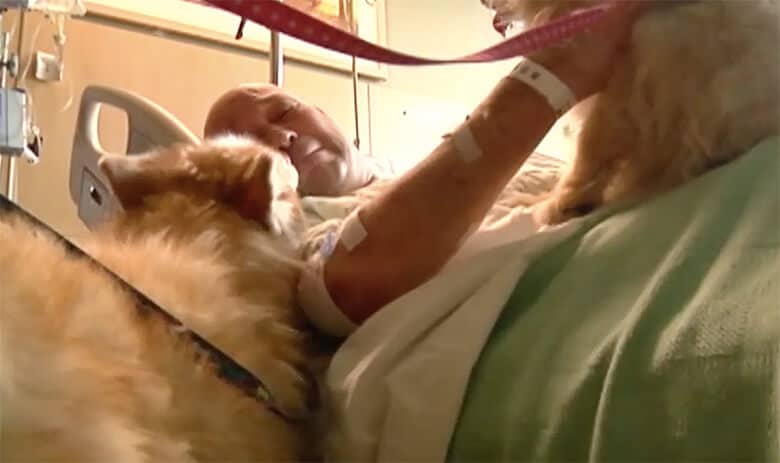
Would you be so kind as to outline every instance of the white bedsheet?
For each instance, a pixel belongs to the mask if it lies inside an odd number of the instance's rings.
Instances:
[[[328,460],[335,461],[444,461],[471,370],[496,319],[518,279],[534,256],[571,235],[580,225],[581,221],[572,221],[564,226],[537,232],[528,213],[515,213],[513,219],[498,227],[474,234],[461,251],[437,277],[386,307],[362,325],[345,343],[333,358],[327,377],[328,402],[331,407]]]

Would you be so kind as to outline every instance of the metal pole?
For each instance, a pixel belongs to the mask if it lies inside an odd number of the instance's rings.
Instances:
[[[7,157],[6,186],[5,196],[12,201],[17,201],[17,156],[11,156]]]
[[[270,55],[270,79],[271,83],[279,87],[283,87],[284,73],[284,55],[282,47],[280,34],[277,31],[271,30]],[[284,0],[276,0],[280,2]]]
[[[353,55],[352,60],[352,71],[353,93],[353,111],[355,127],[355,146],[359,149],[361,148],[360,129],[359,94],[358,96],[359,84],[359,73],[357,67],[357,59]]]
[[[10,41],[11,40],[10,33],[2,31],[2,13],[0,13],[0,88],[5,88],[7,83],[8,68]]]
[[[18,175],[17,170],[18,156],[13,156],[8,159],[7,182],[7,197],[13,201],[17,201],[18,191]],[[23,43],[27,16],[26,9],[19,9],[19,28],[17,32],[17,45],[16,60],[22,60]],[[14,76],[15,80],[13,85],[16,87],[21,77],[18,69]],[[26,111],[30,109],[25,104],[25,125],[27,116]],[[30,56],[28,59],[32,59]]]
[[[357,57],[353,55],[352,58],[352,73],[353,95],[353,111],[355,127],[355,145],[358,150],[361,148],[360,129],[359,94],[358,96],[359,84],[359,75]],[[353,0],[349,0],[345,3],[349,9],[350,29],[353,34],[358,35],[358,24],[355,18],[355,5]]]
[[[272,30],[271,35],[270,63],[271,67],[271,83],[282,88],[283,84],[283,63],[284,59],[283,52],[280,41],[280,37],[278,32]]]
[[[3,182],[4,188],[4,193],[7,198],[13,201],[17,201],[17,175],[16,156],[4,156],[0,152],[0,173],[5,172],[5,177]],[[2,20],[4,11],[0,11],[0,88],[7,88],[8,79],[11,56],[10,48],[11,40],[10,33],[6,32],[2,30]],[[21,27],[24,28],[24,11],[20,11],[20,17]],[[23,29],[20,29],[19,36],[19,48],[21,48],[21,44]]]

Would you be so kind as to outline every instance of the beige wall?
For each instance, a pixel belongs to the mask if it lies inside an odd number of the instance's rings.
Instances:
[[[45,139],[41,163],[35,166],[20,165],[19,200],[23,205],[67,235],[77,238],[86,232],[77,219],[67,189],[70,152],[79,98],[84,87],[91,84],[101,84],[122,88],[145,96],[167,108],[199,135],[207,107],[219,93],[238,83],[268,79],[268,62],[265,56],[168,37],[163,37],[123,25],[92,20],[75,20],[68,23],[65,80],[59,83],[26,82],[34,98],[36,119]],[[450,126],[450,119],[457,121],[483,97],[512,63],[414,68],[390,67],[387,81],[363,81],[360,86],[361,132],[365,147],[385,155],[418,156]],[[498,41],[490,26],[490,17],[477,0],[388,0],[387,34],[390,47],[430,56],[455,56]],[[347,133],[354,135],[351,78],[346,74],[302,64],[288,62],[285,69],[285,87],[329,112]],[[41,29],[35,49],[51,51],[53,29],[47,23]],[[30,14],[24,36],[28,43],[40,16]],[[108,148],[122,146],[118,131],[112,130],[107,139]],[[118,118],[108,117],[106,127],[117,128]]]

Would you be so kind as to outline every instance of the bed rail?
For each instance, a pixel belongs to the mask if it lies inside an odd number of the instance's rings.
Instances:
[[[71,197],[77,207],[79,218],[88,228],[92,229],[120,207],[110,190],[108,181],[100,171],[97,164],[102,155],[130,155],[142,153],[159,146],[167,146],[177,142],[200,143],[200,139],[195,135],[172,114],[157,104],[145,98],[126,91],[103,86],[94,85],[86,88],[82,94],[72,149],[69,186]],[[112,106],[126,113],[128,124],[128,138],[125,153],[107,153],[100,144],[98,126],[100,110],[103,104]]]

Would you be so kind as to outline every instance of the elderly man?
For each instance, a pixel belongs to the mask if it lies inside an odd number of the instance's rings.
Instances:
[[[375,179],[378,171],[376,165],[368,158],[360,153],[330,117],[318,107],[304,102],[278,87],[268,84],[246,84],[230,90],[221,96],[211,107],[205,124],[204,135],[209,137],[225,133],[236,133],[249,134],[283,152],[288,154],[300,177],[299,191],[304,195],[327,196],[337,196],[345,194],[367,185]]]

